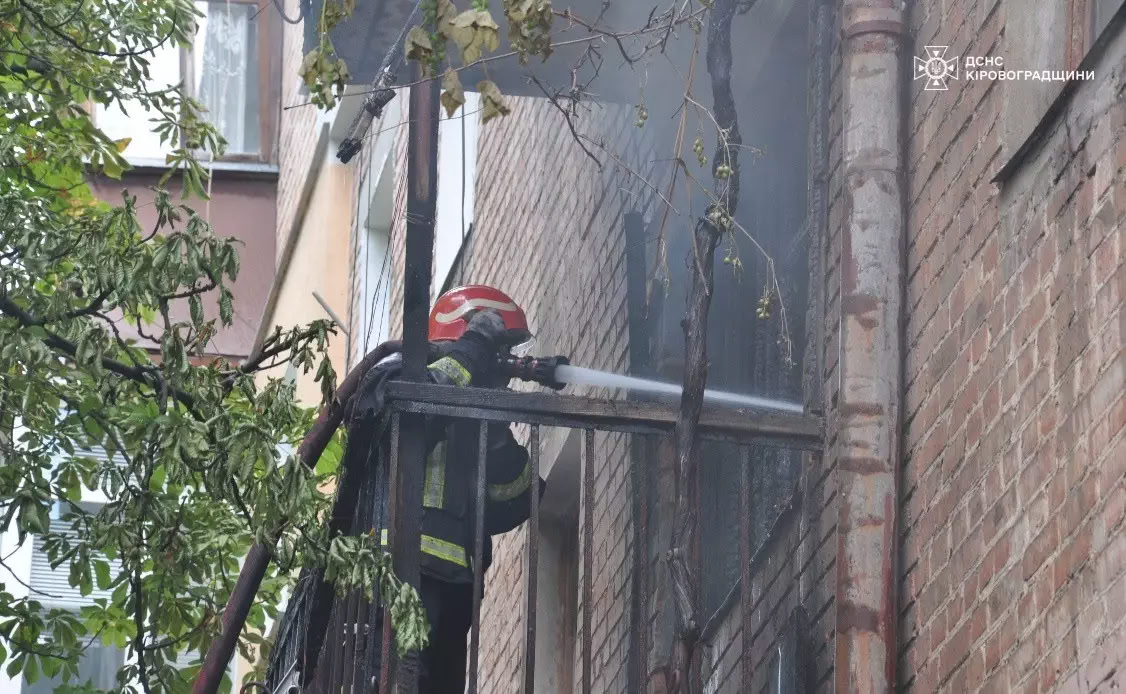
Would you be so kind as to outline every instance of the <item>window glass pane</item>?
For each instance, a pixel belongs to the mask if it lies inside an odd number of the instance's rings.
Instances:
[[[450,118],[443,117],[439,123],[438,174],[434,252],[434,271],[432,279],[431,300],[436,299],[445,283],[473,220],[478,125],[480,121],[480,94],[465,92],[466,103]]]
[[[228,2],[198,2],[194,5],[205,15],[198,19],[198,31],[193,52],[194,92],[208,111],[208,117],[227,141],[227,153],[259,153],[259,80],[257,19],[251,19],[257,11],[256,5]]]
[[[1092,5],[1092,14],[1093,28],[1092,39],[1097,38],[1108,25],[1115,12],[1121,7],[1126,0],[1093,0]]]
[[[95,123],[110,138],[116,140],[128,137],[132,140],[123,154],[130,159],[144,158],[161,159],[174,148],[175,142],[161,145],[159,136],[152,132],[153,125],[150,121],[157,116],[156,112],[145,109],[134,100],[128,100],[123,104],[115,103],[108,108],[98,104],[95,110]],[[148,56],[150,77],[145,87],[150,91],[167,88],[181,81],[180,52],[175,42],[169,41]]]

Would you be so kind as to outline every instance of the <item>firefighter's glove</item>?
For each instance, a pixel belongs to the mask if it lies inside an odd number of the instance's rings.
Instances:
[[[431,364],[430,369],[440,382],[450,382],[455,385],[464,386],[469,385],[487,387],[492,385],[498,350],[503,342],[506,330],[503,318],[497,312],[486,310],[475,313],[470,319],[465,333],[452,345],[446,356]],[[451,360],[457,364],[450,364]]]
[[[479,336],[489,344],[494,351],[498,349],[504,341],[506,334],[506,328],[503,317],[497,312],[493,310],[482,310],[474,313],[467,324],[466,335],[475,334]]]

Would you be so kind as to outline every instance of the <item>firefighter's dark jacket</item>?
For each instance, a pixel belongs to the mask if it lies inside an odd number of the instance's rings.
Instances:
[[[473,583],[473,570],[477,455],[479,448],[479,426],[478,421],[435,417],[427,420],[427,453],[422,505],[421,571],[446,582]],[[528,518],[531,471],[527,450],[517,442],[508,426],[493,422],[489,427],[486,482],[485,534],[483,552],[485,570],[491,561],[491,536],[515,529]],[[388,460],[390,442],[384,403],[384,393],[387,382],[398,377],[401,371],[401,354],[395,353],[380,361],[365,377],[354,412],[349,421],[349,454],[359,447],[352,445],[374,434],[379,440],[376,445],[362,447],[371,452],[366,461],[367,473]],[[482,366],[456,353],[442,353],[437,346],[431,352],[428,374],[433,383],[463,387],[473,385],[475,372],[483,381]],[[381,473],[376,502],[381,508],[376,519],[386,519],[386,475]],[[377,520],[375,529],[386,541],[388,530],[385,523]],[[546,485],[541,481],[541,496]]]

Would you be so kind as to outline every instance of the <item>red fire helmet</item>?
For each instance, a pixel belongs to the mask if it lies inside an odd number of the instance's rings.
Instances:
[[[449,290],[437,299],[431,312],[429,320],[429,341],[451,341],[459,339],[464,333],[468,324],[468,318],[474,311],[484,309],[494,309],[500,314],[511,337],[512,344],[524,343],[531,339],[531,335],[524,312],[509,296],[495,288],[483,285],[468,285]]]

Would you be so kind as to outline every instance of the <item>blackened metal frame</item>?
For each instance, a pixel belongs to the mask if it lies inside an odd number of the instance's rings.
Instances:
[[[524,625],[521,684],[524,694],[534,692],[538,545],[538,492],[540,459],[540,426],[556,426],[584,430],[581,450],[583,535],[582,562],[581,693],[593,692],[592,660],[594,608],[593,515],[597,469],[594,441],[595,430],[670,436],[679,412],[675,406],[657,403],[598,399],[552,394],[524,393],[444,386],[413,382],[394,382],[387,386],[386,403],[392,413],[392,446],[400,445],[400,418],[423,415],[476,419],[482,424],[477,463],[475,538],[473,567],[475,591],[470,642],[468,693],[480,692],[479,669],[481,587],[484,580],[481,551],[483,547],[487,429],[490,423],[522,423],[530,425],[529,449],[533,483],[526,550]],[[745,453],[751,445],[768,445],[813,451],[823,446],[822,419],[816,416],[705,408],[700,419],[700,436],[744,445],[740,461],[746,488],[751,457]],[[401,478],[402,456],[392,454],[389,473],[392,483]],[[749,492],[743,489],[741,516],[749,519]],[[749,532],[745,528],[741,534],[742,553],[749,558]],[[414,681],[399,680],[397,691],[416,691]],[[748,624],[751,612],[745,605],[742,617]],[[390,639],[385,639],[384,648],[390,648]]]

